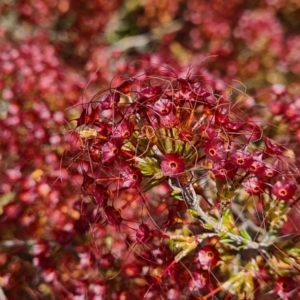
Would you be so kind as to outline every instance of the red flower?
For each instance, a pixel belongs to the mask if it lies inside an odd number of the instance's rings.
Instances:
[[[284,200],[288,200],[292,198],[293,197],[296,190],[296,186],[293,182],[286,180],[282,181],[278,181],[273,185],[272,189],[272,193],[279,199]]]
[[[244,180],[243,185],[245,189],[245,191],[251,195],[260,195],[263,191],[265,186],[263,181],[260,180],[256,177],[249,177],[245,182]]]
[[[212,169],[212,172],[215,177],[216,178],[222,180],[232,180],[236,174],[237,170],[237,167],[233,165],[230,161],[223,161],[215,163]]]
[[[161,169],[163,173],[167,176],[168,176],[172,177],[184,172],[185,170],[185,164],[186,166],[185,160],[182,156],[177,153],[171,153],[163,156],[161,162]]]
[[[246,168],[250,167],[253,161],[253,156],[252,158],[251,154],[241,150],[237,150],[231,157],[231,162],[236,166],[242,168]]]
[[[275,287],[274,290],[281,299],[292,299],[291,297],[295,292],[298,288],[295,282],[292,277],[287,276],[283,276],[283,277],[278,278],[275,283]]]
[[[219,138],[216,138],[211,140],[206,144],[205,151],[205,152],[208,158],[214,161],[219,161],[224,159],[225,157],[226,159],[226,151],[225,147],[224,142],[223,140]]]
[[[104,144],[102,148],[102,162],[105,163],[111,162],[117,157],[119,150],[116,144],[117,143],[110,142],[108,142]]]
[[[202,247],[198,254],[198,258],[202,269],[210,269],[215,266],[218,262],[220,258],[219,253],[215,247],[210,245],[207,245]]]

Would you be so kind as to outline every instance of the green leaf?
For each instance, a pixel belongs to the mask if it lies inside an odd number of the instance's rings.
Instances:
[[[234,242],[230,239],[228,238],[224,238],[219,240],[221,241],[220,242],[225,244],[229,244]]]
[[[137,162],[137,166],[140,170],[143,175],[148,176],[155,176],[156,179],[163,177],[163,174],[161,174],[160,169],[158,163],[154,160],[150,158],[146,157],[147,158],[136,158]]]
[[[213,225],[209,224],[203,224],[203,228],[207,229],[208,230],[214,230],[214,229]],[[199,215],[198,218],[199,220]]]
[[[223,213],[222,227],[222,231],[229,232],[230,232],[237,235],[239,234],[238,228],[236,227],[234,218],[233,217],[232,212],[227,208]]]
[[[171,196],[175,198],[177,200],[179,200],[183,201],[182,194],[180,190],[173,190],[171,194]]]
[[[247,240],[252,241],[252,238],[251,237],[245,229],[240,229],[240,235]]]

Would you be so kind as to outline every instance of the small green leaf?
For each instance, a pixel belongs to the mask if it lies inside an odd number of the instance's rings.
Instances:
[[[252,241],[252,238],[251,237],[245,229],[240,229],[240,235],[247,240]]]
[[[174,198],[175,197],[182,194],[180,190],[173,190],[171,194]]]
[[[221,243],[228,244],[229,244],[234,242],[230,239],[228,238],[224,238],[220,240]]]
[[[174,198],[175,199],[181,201],[183,201],[183,199],[181,195],[177,195],[173,196]]]
[[[160,169],[157,162],[155,160],[145,157],[147,158],[136,158],[137,162],[137,166],[140,170],[143,175],[148,176],[153,176],[154,174],[155,179],[160,179],[163,175],[160,171]]]
[[[203,227],[204,228],[208,230],[214,230],[214,228],[212,224],[204,224]]]

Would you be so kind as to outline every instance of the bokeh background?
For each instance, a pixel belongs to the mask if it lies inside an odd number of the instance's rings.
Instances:
[[[300,0],[213,0],[209,1],[191,0],[110,0],[2,0],[0,4],[0,243],[0,299],[35,299],[141,299],[137,292],[127,288],[121,280],[108,283],[103,280],[103,271],[114,266],[118,269],[122,263],[116,257],[121,257],[127,247],[120,232],[116,231],[113,237],[103,229],[97,230],[97,243],[91,233],[86,234],[97,219],[97,213],[82,201],[80,168],[72,162],[72,148],[78,141],[69,134],[83,104],[88,102],[92,95],[122,78],[127,78],[143,72],[148,68],[163,66],[176,70],[177,76],[185,76],[192,72],[200,72],[216,88],[223,91],[229,88],[244,95],[241,106],[253,119],[259,118],[262,128],[272,123],[269,135],[279,142],[294,149],[295,164],[299,164],[300,121]],[[289,216],[291,220],[297,216],[297,210]],[[143,295],[148,291],[146,287],[141,288]],[[291,227],[287,225],[287,233]]]

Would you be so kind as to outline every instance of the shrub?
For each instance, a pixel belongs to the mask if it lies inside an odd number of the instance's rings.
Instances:
[[[298,294],[298,287],[293,283],[298,277],[300,266],[298,262],[299,248],[299,235],[285,235],[283,231],[289,211],[296,207],[299,198],[298,171],[293,151],[267,137],[257,121],[238,110],[239,103],[228,95],[209,88],[203,77],[190,74],[184,78],[169,70],[156,72],[152,71],[126,80],[120,84],[98,93],[82,110],[72,136],[77,142],[77,150],[73,156],[72,163],[81,167],[83,178],[81,189],[87,202],[97,210],[97,216],[92,226],[91,232],[97,240],[99,228],[108,227],[119,232],[122,240],[112,241],[111,252],[114,256],[115,243],[123,243],[129,254],[119,258],[119,269],[111,268],[102,273],[105,280],[114,280],[113,291],[139,298],[154,299],[161,295],[168,299],[207,299],[216,294],[222,299],[233,297],[241,299],[253,299],[269,293],[287,299]],[[126,277],[127,287],[121,285]],[[128,286],[135,287],[133,292]]]

